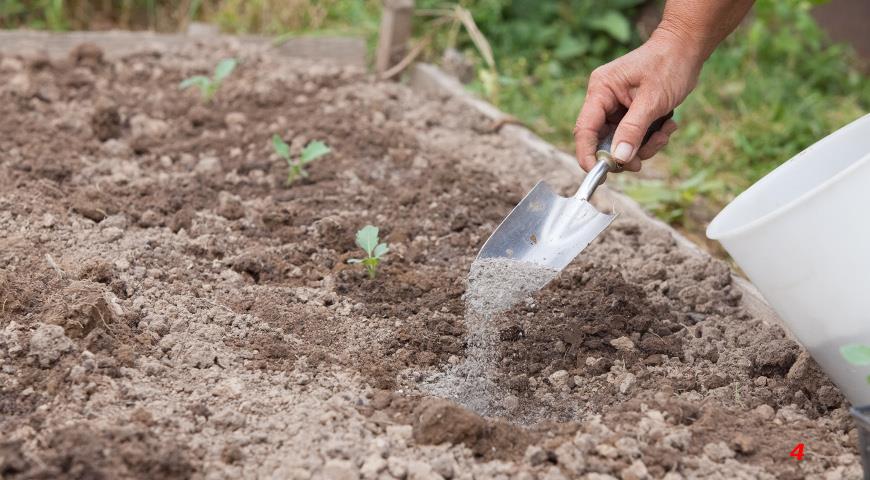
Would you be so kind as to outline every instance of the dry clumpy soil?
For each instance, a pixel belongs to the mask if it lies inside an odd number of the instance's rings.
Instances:
[[[0,477],[7,479],[78,478],[509,479],[854,478],[859,475],[852,426],[842,397],[801,349],[777,329],[746,314],[724,263],[686,253],[665,233],[621,219],[539,294],[490,319],[494,336],[492,373],[484,379],[500,392],[486,418],[465,406],[427,394],[432,379],[462,364],[467,355],[464,295],[466,275],[480,244],[529,187],[527,180],[554,172],[516,167],[530,153],[491,131],[485,120],[450,99],[417,96],[402,85],[378,83],[354,69],[280,59],[252,47],[212,46],[139,54],[108,62],[94,46],[81,46],[62,62],[39,55],[0,56],[0,433]],[[289,141],[295,154],[310,140],[325,140],[334,152],[309,166],[310,178],[286,188],[286,165],[272,153],[269,139],[275,132]],[[353,232],[368,223],[380,226],[392,248],[375,281],[345,260],[356,255]],[[210,105],[176,87],[184,77],[209,71],[217,60],[233,54],[242,62]],[[807,458],[799,463],[787,455],[797,442],[806,444]]]

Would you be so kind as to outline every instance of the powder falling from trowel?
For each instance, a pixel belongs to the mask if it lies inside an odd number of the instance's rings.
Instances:
[[[450,399],[484,416],[504,415],[506,409],[503,403],[510,395],[500,389],[493,380],[497,372],[497,356],[498,330],[493,321],[493,317],[517,304],[544,286],[557,275],[558,271],[530,263],[504,258],[487,258],[475,260],[471,268],[465,297],[466,303],[466,358],[460,363],[451,367],[446,371],[432,378],[422,387],[430,393]]]
[[[485,318],[507,310],[544,286],[557,275],[558,271],[532,263],[524,262],[506,258],[486,258],[478,259],[472,264],[468,280],[468,288],[466,292],[466,307]]]

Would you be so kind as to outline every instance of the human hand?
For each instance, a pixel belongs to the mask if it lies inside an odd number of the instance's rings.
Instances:
[[[589,80],[586,97],[574,129],[576,158],[587,173],[596,163],[595,153],[600,139],[615,129],[611,154],[627,171],[641,170],[641,160],[649,159],[667,144],[670,136],[678,127],[672,119],[665,122],[659,131],[653,134],[645,145],[640,146],[644,136],[653,121],[669,112],[682,102],[696,85],[705,56],[666,31],[659,30],[641,47],[593,71]]]

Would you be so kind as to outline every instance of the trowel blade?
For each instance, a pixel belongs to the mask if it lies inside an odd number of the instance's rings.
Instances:
[[[613,221],[616,215],[599,212],[594,206],[587,201],[575,198],[566,198],[559,195],[544,181],[540,181],[510,213],[493,233],[478,254],[478,259],[499,257],[532,263],[560,271],[566,266]]]

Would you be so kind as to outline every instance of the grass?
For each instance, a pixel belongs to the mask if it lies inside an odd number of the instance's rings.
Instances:
[[[805,6],[794,7],[783,3],[761,3],[756,10],[756,19],[723,45],[707,63],[698,87],[679,110],[679,122],[684,126],[669,145],[668,188],[679,188],[680,184],[703,173],[705,177],[700,186],[704,201],[717,210],[740,192],[785,161],[828,134],[862,115],[870,109],[870,81],[851,65],[852,55],[844,46],[829,45]],[[683,202],[687,207],[699,200],[690,196]],[[667,220],[680,222],[683,216],[675,216]]]
[[[183,28],[191,21],[205,21],[218,24],[222,30],[232,33],[255,33],[277,35],[291,31],[300,32],[330,29],[370,33],[376,31],[380,7],[379,0],[122,0],[0,0],[0,28],[19,28],[24,27],[59,31],[68,30],[96,30],[108,28],[147,29],[162,31],[176,31]]]

